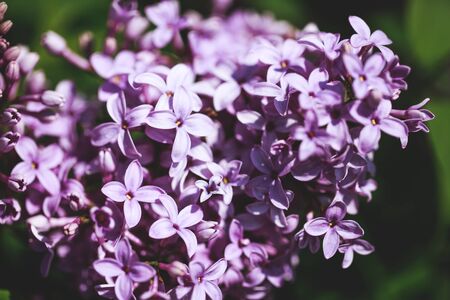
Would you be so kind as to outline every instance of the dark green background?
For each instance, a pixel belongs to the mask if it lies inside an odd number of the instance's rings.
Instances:
[[[350,37],[352,30],[346,18],[350,15],[357,15],[365,19],[372,29],[383,29],[394,42],[393,48],[400,56],[401,62],[412,67],[412,73],[408,79],[410,89],[404,93],[395,105],[405,107],[416,103],[427,97],[433,98],[429,108],[438,116],[431,124],[432,134],[413,134],[407,149],[402,150],[398,141],[388,137],[382,138],[381,149],[376,155],[378,190],[370,204],[363,203],[358,219],[365,229],[367,239],[375,245],[377,251],[369,256],[356,258],[351,268],[345,271],[340,268],[341,256],[326,261],[321,254],[313,255],[302,253],[296,281],[277,292],[274,299],[450,299],[450,72],[450,0],[444,0],[376,1],[272,0],[245,0],[236,2],[236,6],[271,12],[280,19],[286,19],[301,28],[309,22],[315,22],[323,31],[338,32],[344,37]],[[52,84],[63,78],[73,78],[86,93],[94,93],[99,81],[88,75],[81,74],[61,60],[46,55],[39,45],[40,34],[50,28],[66,36],[75,49],[78,35],[86,30],[91,30],[100,37],[104,34],[109,0],[10,0],[7,17],[13,20],[15,24],[9,36],[11,42],[29,44],[33,50],[41,54],[40,68],[45,69]],[[67,276],[54,270],[49,279],[44,280],[39,277],[39,255],[28,250],[23,228],[2,226],[0,230],[0,300],[8,299],[8,289],[12,299],[30,299],[33,293],[48,299],[78,299]],[[207,12],[208,0],[182,1],[182,6]]]

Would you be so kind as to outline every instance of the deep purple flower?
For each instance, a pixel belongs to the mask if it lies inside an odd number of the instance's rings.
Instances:
[[[118,146],[123,154],[130,158],[136,158],[141,156],[134,143],[131,136],[130,129],[138,127],[144,124],[147,117],[151,109],[151,105],[142,104],[130,110],[127,109],[124,93],[120,93],[117,97],[110,98],[107,103],[108,113],[114,122],[103,123],[95,128],[91,133],[91,143],[97,147],[102,147],[109,143],[113,143],[117,141]]]
[[[231,221],[229,229],[229,238],[231,243],[226,246],[224,252],[224,258],[229,261],[238,258],[243,254],[251,260],[254,256],[266,257],[267,255],[264,249],[259,245],[255,243],[251,242],[251,240],[247,238],[244,238],[244,229],[242,225],[238,220],[235,219]]]
[[[17,200],[16,200],[12,198],[9,198],[5,199],[0,199],[0,224],[7,224],[9,225],[19,220],[19,219],[21,215],[21,208]]]
[[[165,193],[162,189],[156,186],[146,185],[148,186],[141,186],[143,181],[143,174],[142,167],[138,161],[134,160],[129,165],[125,173],[124,180],[124,184],[117,181],[112,181],[105,184],[102,189],[102,193],[112,200],[118,202],[123,202],[124,208],[124,214],[127,224],[130,228],[135,226],[140,222],[142,211],[139,202],[152,203],[162,195]]]
[[[35,142],[30,138],[26,137],[22,137],[16,145],[16,152],[23,161],[15,166],[11,173],[12,176],[21,176],[29,184],[35,180],[36,176],[42,185],[52,196],[60,192],[60,182],[52,169],[58,166],[62,162],[64,155],[60,147],[55,144],[50,145],[42,149],[39,149]]]
[[[342,268],[346,269],[347,268],[352,264],[354,253],[355,252],[361,255],[367,255],[373,252],[375,249],[370,243],[362,239],[353,239],[355,240],[350,240],[345,242],[339,246],[339,252],[344,254],[344,258],[342,264]]]
[[[355,239],[362,236],[364,233],[363,229],[359,225],[359,224],[352,220],[343,220],[346,214],[347,209],[345,203],[340,201],[336,201],[329,206],[325,213],[325,217],[318,217],[307,222],[304,226],[305,231],[312,236],[320,236],[324,235],[323,246],[323,250],[325,258],[328,259],[334,256],[340,244],[340,237],[344,239]]]
[[[191,257],[195,254],[197,247],[197,239],[194,233],[188,228],[200,222],[203,218],[203,213],[200,207],[196,205],[188,205],[179,212],[176,202],[169,195],[162,195],[158,198],[165,209],[165,215],[152,224],[149,230],[149,236],[155,239],[165,239],[177,234],[182,238],[186,246],[189,257]]]
[[[115,288],[114,288],[116,297],[121,300],[128,300],[134,298],[133,292],[134,288],[134,283],[142,283],[148,281],[157,274],[153,267],[139,261],[127,240],[123,239],[117,245],[115,252],[115,259],[111,258],[96,260],[93,264],[94,269],[101,275],[105,277],[116,277],[115,282]]]

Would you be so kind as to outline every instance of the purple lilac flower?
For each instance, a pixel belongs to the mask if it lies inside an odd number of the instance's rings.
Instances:
[[[131,246],[128,241],[124,239],[119,242],[115,250],[115,258],[107,258],[96,260],[93,264],[95,270],[101,275],[105,277],[116,277],[115,282],[115,287],[114,289],[116,297],[121,300],[128,300],[133,298],[134,283],[142,283],[148,281],[157,274],[153,267],[139,261]]]
[[[250,239],[244,238],[244,229],[241,223],[237,220],[233,220],[230,225],[229,232],[229,238],[231,243],[226,246],[224,252],[224,258],[227,260],[232,260],[238,258],[243,254],[251,259],[255,252],[257,256],[259,253],[261,257],[267,256],[264,249],[259,245],[250,241]],[[261,255],[260,253],[265,253]]]
[[[361,255],[367,255],[373,252],[375,249],[370,243],[362,239],[353,239],[355,240],[350,240],[340,245],[338,249],[340,253],[344,253],[344,258],[342,264],[342,268],[346,269],[347,268],[352,264],[354,253],[355,252]]]
[[[7,224],[9,225],[19,220],[19,219],[21,215],[21,208],[17,200],[16,200],[12,198],[9,198],[5,199],[0,199],[0,224]]]
[[[36,176],[42,185],[52,196],[60,192],[60,182],[52,169],[58,166],[63,161],[64,154],[58,145],[54,144],[48,146],[42,149],[39,149],[35,142],[30,138],[26,137],[22,137],[17,144],[15,148],[18,155],[23,161],[16,165],[11,172],[11,176],[21,176],[29,184],[35,180]]]
[[[186,246],[189,257],[191,257],[195,254],[197,247],[197,239],[194,233],[188,228],[200,222],[203,218],[203,213],[200,207],[196,205],[188,205],[179,212],[176,202],[169,195],[162,195],[158,198],[165,209],[165,215],[152,224],[149,230],[149,236],[155,239],[165,239],[177,234],[182,238]]]
[[[327,82],[329,78],[327,71],[322,69],[314,69],[310,74],[307,81],[303,76],[293,73],[286,75],[286,80],[290,86],[300,92],[299,99],[300,106],[304,109],[311,109],[316,103],[321,101],[321,94],[325,92],[323,88],[323,84]]]
[[[124,179],[124,183],[117,181],[112,181],[105,184],[102,189],[102,193],[112,200],[118,202],[122,202],[124,207],[124,214],[127,225],[131,228],[137,225],[141,219],[142,211],[139,202],[148,203],[152,203],[165,193],[161,188],[152,185],[142,186],[143,178],[143,174],[142,167],[138,161],[134,160],[129,165],[125,173]]]
[[[340,237],[344,239],[355,239],[362,236],[364,232],[357,222],[350,220],[343,220],[346,214],[346,204],[340,201],[336,201],[329,206],[325,213],[325,217],[318,217],[307,222],[304,226],[305,231],[312,236],[320,236],[325,235],[323,241],[323,250],[325,258],[328,259],[334,256],[340,244]]]
[[[130,110],[127,109],[126,104],[125,97],[122,92],[121,94],[108,100],[107,105],[108,113],[114,122],[103,123],[95,128],[94,129],[91,134],[91,141],[94,146],[101,147],[109,143],[113,143],[117,141],[118,146],[123,154],[130,158],[135,158],[141,156],[136,147],[131,136],[130,129],[138,127],[144,124],[147,117],[151,109],[151,105],[142,104]]]

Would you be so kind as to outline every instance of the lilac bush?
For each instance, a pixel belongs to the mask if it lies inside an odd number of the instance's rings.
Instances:
[[[43,253],[41,271],[45,277],[54,266],[70,272],[86,298],[95,293],[110,299],[262,299],[285,282],[293,279],[301,251],[318,252],[321,246],[325,259],[340,256],[343,268],[350,267],[355,254],[368,255],[375,249],[364,237],[364,230],[353,218],[376,189],[374,157],[383,133],[399,140],[402,147],[406,147],[410,132],[428,131],[426,123],[435,116],[424,108],[429,99],[406,109],[396,108],[402,91],[407,89],[406,77],[410,71],[387,46],[392,43],[381,30],[373,31],[360,17],[350,16],[348,21],[356,33],[345,40],[339,34],[323,32],[311,25],[302,30],[268,16],[246,11],[227,12],[229,1],[214,1],[213,15],[206,18],[195,12],[182,12],[176,0],[164,1],[139,10],[137,2],[112,0],[103,47],[95,52],[89,51],[89,40],[81,39],[82,55],[70,49],[63,37],[54,32],[43,34],[42,45],[52,54],[101,79],[97,95],[84,95],[71,81],[62,80],[54,89],[50,88],[43,72],[35,69],[39,56],[23,46],[10,46],[4,36],[12,26],[8,20],[0,25],[1,68],[0,87],[2,101],[0,151],[4,162],[1,171],[0,225],[8,226],[16,222],[26,223],[29,228],[31,247]],[[2,20],[8,6],[1,2],[0,15]]]

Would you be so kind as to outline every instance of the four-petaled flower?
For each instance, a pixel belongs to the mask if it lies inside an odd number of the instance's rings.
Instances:
[[[161,195],[159,199],[165,210],[159,212],[162,217],[152,224],[149,230],[149,236],[155,239],[165,239],[177,234],[181,237],[186,245],[188,255],[191,257],[195,254],[197,247],[197,239],[194,233],[188,228],[200,222],[203,218],[203,213],[200,207],[196,205],[188,205],[179,212],[177,205],[173,198],[167,195]]]
[[[344,239],[355,239],[362,236],[364,233],[363,229],[359,225],[359,224],[352,220],[343,220],[346,214],[346,204],[341,201],[336,201],[328,207],[325,213],[325,217],[319,217],[311,220],[304,224],[304,228],[307,233],[312,236],[320,236],[325,235],[323,241],[323,252],[326,259],[330,258],[337,252],[340,242],[340,237]]]
[[[129,165],[125,173],[124,180],[124,184],[117,181],[112,181],[105,184],[102,189],[102,193],[112,200],[118,202],[124,202],[124,214],[127,225],[131,228],[137,225],[141,218],[142,211],[139,202],[152,203],[162,195],[165,194],[164,190],[156,186],[146,185],[148,186],[141,186],[143,181],[143,172],[140,164],[137,160],[133,160]]]

